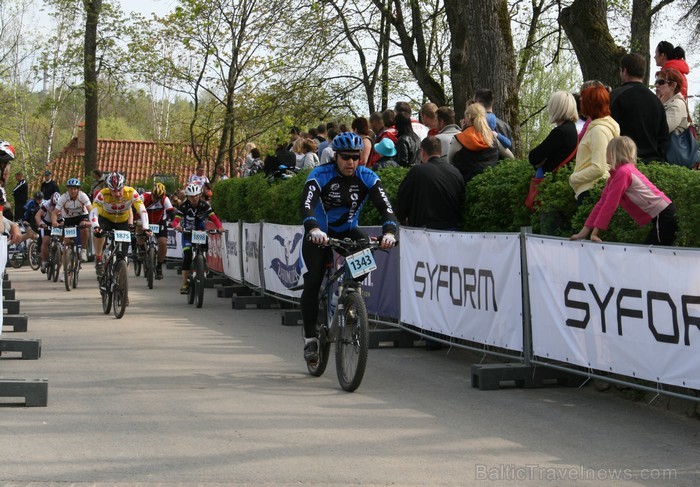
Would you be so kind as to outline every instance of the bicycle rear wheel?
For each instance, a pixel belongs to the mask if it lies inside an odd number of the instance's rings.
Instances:
[[[357,292],[348,292],[344,298],[344,326],[340,328],[336,348],[336,367],[339,383],[344,390],[351,392],[358,388],[363,378],[368,354],[369,340],[368,318],[365,304],[358,290]]]
[[[116,264],[114,277],[115,281],[114,290],[114,297],[113,308],[115,317],[119,319],[123,317],[128,301],[128,289],[127,264],[125,260],[119,259]]]
[[[28,251],[28,255],[30,267],[34,270],[38,270],[41,264],[41,259],[39,251],[39,246],[36,241],[37,240],[32,240],[29,244]]]
[[[195,277],[194,282],[196,307],[201,308],[203,304],[204,286],[204,257],[200,254],[198,254],[195,261]]]
[[[133,257],[133,259],[134,273],[137,278],[141,275],[142,263],[135,254]]]
[[[318,351],[319,357],[318,363],[314,366],[307,363],[307,368],[311,376],[320,377],[325,371],[329,360],[331,343],[328,334],[328,327],[325,325],[328,319],[327,310],[327,303],[324,299],[320,304],[318,317],[317,321],[316,330],[319,347]]]
[[[73,250],[71,246],[66,246],[63,255],[63,261],[64,283],[66,291],[71,291],[73,280]]]
[[[149,246],[146,254],[145,265],[144,273],[147,280],[147,284],[149,289],[153,289],[154,276],[155,272],[155,252],[152,246]]]

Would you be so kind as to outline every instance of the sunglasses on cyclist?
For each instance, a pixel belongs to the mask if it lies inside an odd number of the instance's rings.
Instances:
[[[339,152],[338,155],[341,158],[345,160],[358,160],[361,158],[360,157],[359,153],[353,152],[347,153],[349,152]]]

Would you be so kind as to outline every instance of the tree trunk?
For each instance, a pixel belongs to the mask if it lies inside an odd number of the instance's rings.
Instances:
[[[91,174],[97,167],[98,114],[98,74],[96,54],[97,48],[97,29],[102,6],[102,0],[83,0],[87,15],[84,48],[84,80],[85,102],[85,156],[84,163],[85,175]]]
[[[616,45],[610,33],[607,22],[607,0],[575,0],[570,7],[563,8],[559,17],[559,21],[573,47],[579,62],[584,80],[591,80],[596,79],[610,86],[614,87],[620,84],[619,61],[626,51],[621,47]]]
[[[516,83],[515,57],[508,13],[507,0],[445,0],[445,8],[452,41],[450,56],[451,79],[452,83],[456,118],[461,120],[468,101],[480,87],[492,89],[495,97],[494,113],[512,126],[514,138],[514,147],[519,148],[519,105]]]
[[[650,54],[650,35],[652,15],[652,0],[634,0],[632,9],[631,28],[631,43],[630,48],[631,52],[639,53],[645,58],[648,68],[644,77],[644,83],[648,85],[650,73],[656,71],[655,67],[650,64],[652,60]]]

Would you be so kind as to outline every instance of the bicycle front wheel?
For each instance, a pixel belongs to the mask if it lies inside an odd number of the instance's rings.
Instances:
[[[29,261],[30,267],[34,270],[38,270],[41,264],[41,259],[39,251],[39,246],[36,241],[37,240],[32,240],[29,244],[28,251]]]
[[[73,252],[72,247],[68,246],[64,249],[63,257],[63,261],[64,283],[66,291],[71,291],[73,279]]]
[[[72,264],[73,268],[73,280],[72,285],[73,289],[78,288],[79,273],[81,266],[79,255],[79,251],[74,251],[73,254]]]
[[[128,301],[127,263],[124,259],[119,259],[116,264],[114,277],[115,281],[114,290],[114,301],[113,306],[114,314],[117,319],[121,319],[123,317]]]
[[[195,265],[195,274],[194,283],[196,307],[201,308],[203,304],[204,286],[204,257],[200,254],[196,256]]]
[[[369,333],[367,312],[364,301],[359,292],[348,292],[344,298],[344,326],[340,327],[336,348],[336,366],[338,379],[341,386],[345,391],[352,392],[358,388],[363,378],[368,354],[369,342]]]
[[[13,245],[8,246],[8,261],[10,265],[14,268],[20,268],[24,262],[25,255],[24,253],[25,247],[23,242],[19,244]]]

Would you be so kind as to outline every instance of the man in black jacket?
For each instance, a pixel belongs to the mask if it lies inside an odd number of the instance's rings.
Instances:
[[[664,107],[660,100],[648,87],[643,84],[643,79],[646,69],[646,61],[641,55],[634,53],[623,55],[620,64],[620,72],[623,85],[612,91],[610,98],[610,111],[612,116],[619,125],[621,135],[630,137],[637,144],[638,157],[645,162],[665,160],[666,148],[668,141],[668,126]]]
[[[44,173],[44,180],[41,185],[40,189],[44,196],[44,200],[50,200],[52,196],[55,192],[59,192],[59,188],[57,183],[52,179],[52,175],[51,171],[47,170]]]
[[[14,199],[15,219],[20,222],[23,216],[24,208],[28,198],[28,186],[22,172],[18,171],[15,176],[17,183],[12,192]]]
[[[442,149],[441,141],[436,137],[430,136],[421,141],[420,152],[422,164],[413,165],[399,187],[397,197],[397,204],[393,207],[400,223],[415,227],[422,227],[439,230],[456,230],[462,227],[462,208],[465,196],[465,187],[463,177],[457,168],[447,162],[446,158],[441,157]]]

